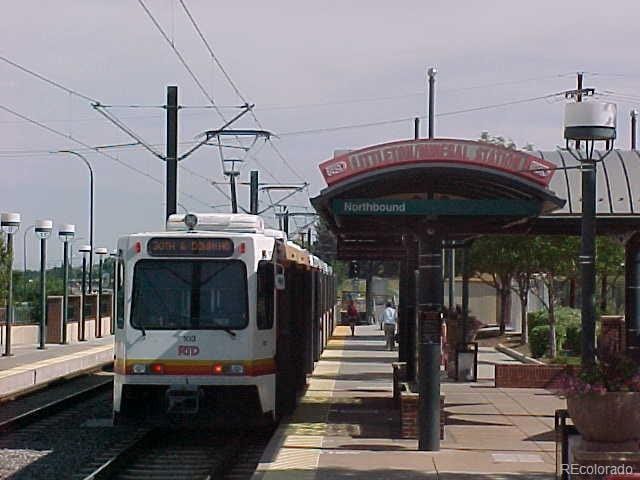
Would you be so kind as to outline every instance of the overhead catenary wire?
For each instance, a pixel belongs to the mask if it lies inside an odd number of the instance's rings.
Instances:
[[[190,21],[210,55],[227,80],[234,91],[245,104],[249,103],[224,67],[206,38],[199,27],[198,24],[188,8],[184,0],[179,0],[181,5],[188,17]],[[269,138],[267,140],[276,154],[286,167],[300,180],[305,180],[293,167],[272,140]],[[259,120],[253,110],[251,110],[251,114],[258,127],[264,130],[264,127]],[[213,99],[209,98],[210,102],[214,104]]]
[[[16,111],[4,105],[0,105],[0,109],[12,115],[49,132],[53,134],[71,141],[85,148],[93,151],[121,165],[126,168],[155,182],[164,186],[164,182],[160,179],[149,173],[121,160],[117,157],[106,153],[102,150],[92,146],[70,135],[53,128]],[[183,192],[183,194],[194,201],[205,205],[209,205],[209,203],[203,201],[191,194]]]
[[[336,131],[371,127],[403,123],[409,121],[413,121],[415,117],[404,117],[401,118],[362,123],[342,125],[338,126],[278,133],[280,137],[289,136],[322,133],[326,133]],[[561,92],[560,92],[545,95],[520,99],[498,103],[485,105],[452,111],[436,113],[435,116],[440,117],[451,116],[498,108],[553,98],[564,94]],[[425,116],[418,117],[422,119],[428,118]]]

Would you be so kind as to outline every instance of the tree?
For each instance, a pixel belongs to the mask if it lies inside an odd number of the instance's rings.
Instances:
[[[536,260],[536,267],[548,292],[548,301],[538,295],[548,312],[550,332],[549,345],[550,357],[555,358],[557,354],[557,343],[555,309],[557,305],[559,293],[557,285],[558,281],[575,275],[577,270],[577,264],[580,241],[578,237],[546,236],[535,237],[534,244]]]
[[[600,309],[601,313],[607,312],[608,306],[607,298],[610,287],[613,288],[620,276],[624,274],[624,266],[625,256],[624,247],[614,239],[610,237],[601,236],[596,239],[596,269],[599,275],[601,281],[600,302]],[[612,282],[608,282],[610,278],[614,278]]]
[[[500,301],[500,306],[497,319],[496,319],[502,335],[510,318],[511,304],[511,285],[512,281],[519,271],[520,261],[513,246],[511,237],[506,236],[502,237],[496,236],[494,237],[484,237],[473,242],[471,250],[471,269],[483,282],[493,287],[498,293]]]
[[[6,304],[7,293],[8,283],[9,259],[5,246],[4,235],[0,235],[0,305]]]

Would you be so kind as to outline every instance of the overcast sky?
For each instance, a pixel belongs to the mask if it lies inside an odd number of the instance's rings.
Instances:
[[[290,203],[300,210],[324,185],[317,166],[337,149],[356,148],[412,136],[412,117],[426,115],[426,67],[437,66],[436,136],[475,139],[485,130],[547,151],[562,143],[562,97],[553,97],[467,113],[451,112],[544,96],[575,87],[575,71],[585,71],[585,86],[594,86],[606,99],[618,102],[619,146],[629,148],[629,111],[640,103],[636,39],[640,5],[637,0],[607,2],[555,0],[521,1],[320,1],[223,2],[207,0],[183,0],[243,97],[256,104],[255,112],[263,127],[280,136],[272,141],[292,168],[287,167],[270,144],[258,143],[253,153],[259,163],[249,159],[242,172],[245,181],[251,168],[259,168],[264,181],[297,182],[301,177],[310,182],[309,192],[295,196]],[[158,106],[165,102],[167,85],[178,85],[181,105],[196,107],[210,105],[137,0],[24,0],[5,4],[0,22],[0,54],[62,85],[106,104]],[[114,247],[117,236],[130,232],[162,229],[164,214],[164,186],[104,156],[85,150],[78,144],[0,110],[0,211],[20,211],[24,221],[16,247],[16,267],[22,267],[22,232],[38,218],[51,218],[56,223],[76,223],[79,237],[88,237],[88,171],[79,159],[49,151],[80,148],[92,164],[96,175],[96,246]],[[93,109],[90,102],[44,83],[0,61],[0,104],[89,145],[118,144],[132,141]],[[216,105],[233,106],[242,102],[212,60],[178,0],[144,0]],[[229,201],[202,178],[223,179],[217,151],[208,146],[183,161],[198,177],[180,169],[180,201],[189,211],[207,211],[206,205],[225,205]],[[111,110],[146,141],[164,151],[165,133],[164,109],[119,108]],[[180,142],[192,142],[197,134],[221,126],[222,120],[213,109],[184,108],[180,113]],[[155,178],[164,179],[163,162],[142,148],[122,148],[108,153]],[[35,268],[38,261],[35,236],[28,232],[29,267]],[[57,238],[51,244],[50,264],[59,263],[61,249]],[[257,128],[249,114],[236,127]],[[381,122],[373,126],[331,130],[335,127]],[[240,189],[241,203],[247,205],[248,191]],[[231,117],[237,110],[223,108],[224,116]]]

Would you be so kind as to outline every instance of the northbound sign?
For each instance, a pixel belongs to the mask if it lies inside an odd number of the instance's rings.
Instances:
[[[337,199],[332,202],[333,211],[336,215],[353,216],[370,216],[437,215],[460,216],[519,216],[523,217],[539,215],[540,206],[537,202],[521,200],[505,199],[461,200],[401,200],[351,199],[345,200]]]

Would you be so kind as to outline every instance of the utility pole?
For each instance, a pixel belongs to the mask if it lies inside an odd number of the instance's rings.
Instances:
[[[178,160],[177,156],[178,134],[178,90],[177,86],[167,86],[167,103],[166,107],[167,115],[167,136],[166,159],[166,218],[168,219],[170,215],[177,212],[177,168]]]
[[[238,173],[234,171],[232,171],[229,176],[230,178],[231,201],[232,203],[232,213],[236,214],[237,212],[238,214],[237,194],[236,189],[236,177]]]
[[[259,173],[255,170],[250,171],[250,213],[257,216],[259,207],[258,202],[259,174]]]
[[[415,117],[414,120],[414,139],[417,140],[419,139],[420,135],[420,119],[419,117]]]

